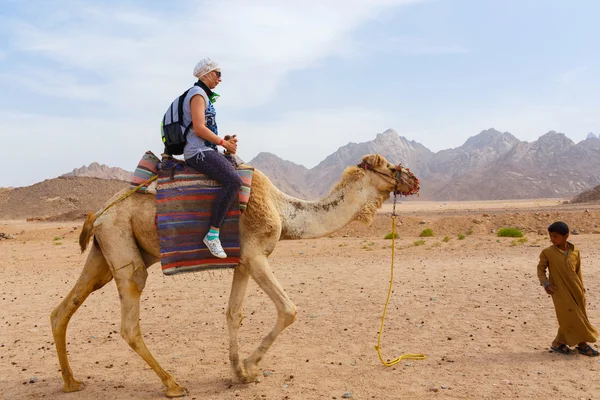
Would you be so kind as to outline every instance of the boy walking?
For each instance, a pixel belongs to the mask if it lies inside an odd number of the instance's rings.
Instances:
[[[570,354],[575,351],[569,347],[577,344],[576,350],[583,355],[593,357],[599,356],[599,352],[591,347],[587,342],[596,342],[598,335],[596,330],[589,322],[586,311],[586,299],[581,270],[581,262],[579,250],[571,243],[567,241],[569,234],[569,227],[561,221],[552,223],[548,228],[549,236],[553,245],[543,250],[540,255],[540,260],[537,267],[538,277],[546,292],[552,296],[559,327],[557,335],[550,348],[554,351],[563,354]],[[549,272],[549,278],[546,274],[547,268]]]

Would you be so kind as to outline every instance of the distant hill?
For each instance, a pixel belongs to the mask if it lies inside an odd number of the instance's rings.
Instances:
[[[92,177],[104,179],[116,179],[125,181],[129,182],[133,173],[122,169],[118,167],[110,167],[106,165],[97,163],[98,162],[93,162],[88,166],[83,166],[79,168],[76,168],[71,172],[61,175],[61,177],[70,177],[74,176],[85,177]]]
[[[96,211],[102,207],[107,200],[120,190],[129,186],[127,182],[120,180],[83,177],[59,177],[41,182],[30,186],[7,189],[0,191],[0,219],[18,219],[37,218],[44,219],[48,218],[61,219],[75,219],[82,218],[90,211]]]
[[[600,202],[600,185],[597,186],[583,192],[574,197],[570,202],[571,203],[583,203],[596,202]]]

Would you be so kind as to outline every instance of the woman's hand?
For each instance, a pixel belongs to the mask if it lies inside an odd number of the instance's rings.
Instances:
[[[229,152],[233,154],[235,154],[237,150],[237,144],[238,140],[235,135],[231,136],[227,135],[224,139],[222,146]]]

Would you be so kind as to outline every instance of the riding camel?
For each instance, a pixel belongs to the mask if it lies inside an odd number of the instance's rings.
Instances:
[[[283,290],[269,266],[268,259],[279,240],[316,238],[335,232],[354,220],[370,224],[377,210],[392,192],[405,195],[417,193],[419,189],[418,180],[409,170],[392,164],[380,155],[366,155],[359,165],[346,168],[341,179],[332,189],[327,197],[316,201],[307,201],[294,198],[279,191],[265,175],[258,170],[254,172],[250,198],[246,209],[240,217],[240,236],[241,250],[240,263],[234,270],[228,308],[226,313],[229,335],[229,356],[234,382],[253,382],[259,373],[259,363],[280,333],[296,320],[296,307]],[[121,336],[151,367],[167,388],[166,397],[184,396],[187,392],[174,378],[159,365],[144,343],[139,326],[140,297],[148,276],[147,268],[160,261],[159,241],[155,220],[155,195],[135,193],[116,204],[97,218],[91,213],[84,224],[80,237],[80,249],[84,252],[92,236],[94,240],[80,277],[70,292],[51,314],[51,324],[64,384],[63,392],[81,391],[85,385],[74,377],[67,358],[66,333],[69,320],[90,294],[114,279],[119,293],[121,306]],[[243,317],[243,304],[250,276],[274,303],[278,314],[275,325],[249,357],[241,362],[238,350],[238,333]]]

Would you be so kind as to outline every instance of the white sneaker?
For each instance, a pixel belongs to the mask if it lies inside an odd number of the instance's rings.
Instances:
[[[208,239],[208,235],[204,237],[203,242],[207,247],[212,254],[214,256],[222,259],[227,257],[227,256],[223,249],[220,241],[218,237],[216,239],[210,240]]]

